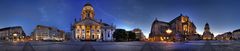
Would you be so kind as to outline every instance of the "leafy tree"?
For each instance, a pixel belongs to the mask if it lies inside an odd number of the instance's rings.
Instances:
[[[136,40],[136,34],[135,33],[131,31],[127,31],[129,41],[130,40],[131,41]]]
[[[113,34],[114,39],[115,37],[115,41],[127,41],[128,37],[127,36],[129,35],[126,34],[126,30],[122,29],[116,29],[114,33]]]

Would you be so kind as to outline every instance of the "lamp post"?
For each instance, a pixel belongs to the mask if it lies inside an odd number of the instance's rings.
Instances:
[[[166,32],[168,35],[167,36],[167,40],[171,39],[170,36],[171,38],[172,30],[171,29],[167,29]]]
[[[166,32],[167,34],[171,34],[172,32],[172,30],[171,29],[167,29]]]
[[[15,41],[17,36],[17,34],[15,32],[13,35],[13,41]]]

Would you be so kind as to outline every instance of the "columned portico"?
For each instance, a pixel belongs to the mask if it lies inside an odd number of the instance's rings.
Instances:
[[[94,10],[91,4],[90,3],[86,3],[88,4],[85,4],[82,10],[81,17],[83,19],[79,19],[79,21],[76,21],[76,18],[74,24],[72,26],[73,29],[71,30],[74,32],[74,36],[76,37],[73,37],[77,40],[87,40],[92,41],[92,40],[94,41],[103,40],[103,38],[108,38],[106,37],[102,37],[107,34],[106,33],[102,34],[102,32],[105,32],[105,29],[110,29],[111,31],[109,32],[113,32],[115,28],[116,27],[111,26],[107,24],[103,23],[100,21],[95,20],[94,17],[95,15]],[[110,38],[112,37],[107,37]],[[113,39],[108,39],[111,40]]]

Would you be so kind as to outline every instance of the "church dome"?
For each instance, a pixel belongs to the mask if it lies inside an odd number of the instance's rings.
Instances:
[[[94,11],[94,10],[91,4],[89,2],[85,4],[82,10],[81,16],[82,14],[82,19],[94,19],[95,14]]]

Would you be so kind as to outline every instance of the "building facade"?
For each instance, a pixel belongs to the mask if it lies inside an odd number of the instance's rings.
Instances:
[[[10,27],[2,28],[0,30],[0,40],[14,41],[19,41],[24,40],[25,35],[26,36],[21,26],[12,26],[14,27]]]
[[[233,39],[238,40],[240,40],[240,29],[236,29],[238,30],[235,30],[231,33],[233,33],[233,37],[232,35]]]
[[[101,36],[102,34],[102,40],[105,41],[114,41],[113,36],[113,34],[116,28],[114,27],[116,26],[109,25],[105,23],[102,23],[101,33],[102,31]]]
[[[96,41],[107,40],[105,41],[113,40],[112,35],[115,30],[115,26],[106,24],[107,23],[102,23],[102,21],[98,21],[94,19],[95,16],[94,9],[90,3],[86,3],[88,4],[85,4],[83,8],[81,14],[81,18],[83,18],[78,21],[76,21],[76,18],[74,24],[72,26],[72,32],[74,32],[74,38],[77,40],[85,40]]]
[[[61,41],[65,40],[65,32],[62,30],[60,30],[54,27],[39,25],[38,24],[32,33],[31,37],[32,37],[33,40],[54,40]]]
[[[172,20],[173,21],[168,22],[160,21],[156,19],[153,21],[150,34],[149,35],[149,40],[152,41],[177,41],[190,40],[191,38],[191,36],[195,36],[196,32],[196,28],[194,24],[191,21],[188,16],[183,16],[181,13],[181,15]]]
[[[213,33],[210,32],[210,28],[208,23],[206,23],[205,26],[204,31],[202,36],[203,40],[213,40],[214,38],[214,37]]]
[[[215,37],[216,40],[232,40],[233,37],[231,36],[233,35],[232,32],[225,32],[227,33],[220,34]]]
[[[134,32],[136,35],[136,40],[141,41],[145,41],[146,39],[141,29],[137,28],[135,29],[133,29],[132,32]]]

